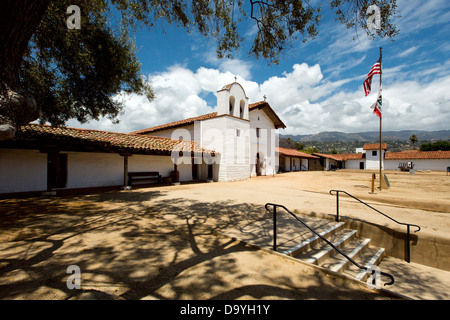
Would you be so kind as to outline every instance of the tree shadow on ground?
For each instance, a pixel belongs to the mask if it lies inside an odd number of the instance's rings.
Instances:
[[[301,288],[287,275],[274,277],[258,274],[267,258],[253,248],[223,237],[217,237],[216,233],[229,228],[237,228],[265,217],[263,206],[246,203],[232,203],[225,201],[202,202],[188,199],[173,199],[169,201],[160,199],[165,193],[149,189],[142,189],[131,192],[112,192],[95,195],[24,199],[16,200],[12,199],[0,201],[0,291],[0,299],[68,299],[91,293],[93,298],[154,299],[230,299],[248,296],[258,299],[266,297],[296,299],[311,297],[318,298],[360,297],[371,299],[377,296],[359,289],[345,289],[315,273],[310,275],[317,280],[314,285]],[[69,290],[66,283],[69,276],[66,268],[71,265],[78,265],[81,270],[82,290]],[[242,256],[253,260],[252,265],[245,267]]]

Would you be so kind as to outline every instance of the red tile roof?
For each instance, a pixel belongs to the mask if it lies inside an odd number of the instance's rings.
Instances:
[[[173,122],[156,126],[136,131],[129,133],[132,134],[140,134],[140,135],[169,129],[173,129],[178,127],[190,125],[194,124],[195,121],[200,121],[209,119],[217,117],[217,112],[212,112],[214,113],[211,113],[178,121]]]
[[[407,150],[409,151],[393,152],[387,152],[386,155],[385,159],[388,160],[403,160],[426,159],[450,159],[450,151],[425,151],[411,150]]]
[[[23,146],[41,148],[47,146],[55,146],[62,150],[102,151],[113,152],[127,151],[132,153],[151,154],[165,154],[169,155],[174,150],[191,150],[197,153],[213,153],[214,151],[207,150],[200,148],[199,142],[176,140],[169,138],[110,132],[95,130],[64,127],[56,127],[47,125],[29,124],[20,128],[16,133],[15,137],[0,143],[0,146],[12,147]]]
[[[317,153],[313,153],[313,155],[315,155],[319,157],[329,158],[330,159],[338,161],[342,161],[343,160],[341,156],[340,158],[340,155],[336,154],[327,154]]]
[[[371,144],[366,144],[363,146],[363,150],[379,150],[380,148],[380,144],[378,143],[375,143]],[[386,143],[382,143],[382,148],[383,150],[387,150],[387,145]]]
[[[362,153],[342,154],[330,154],[314,153],[314,155],[316,155],[327,158],[332,159],[338,161],[357,160],[363,159],[364,158],[364,154]]]
[[[364,154],[362,153],[353,153],[351,154],[338,154],[334,155],[340,157],[343,161],[352,160],[360,160],[364,158]]]
[[[279,147],[281,148],[276,148],[276,151],[279,152],[280,155],[288,156],[301,158],[305,158],[318,159],[319,157],[299,151],[294,149],[283,148]]]
[[[410,150],[405,151],[397,152],[386,152],[385,160],[403,160],[426,159],[450,159],[450,151],[426,151]],[[313,153],[315,155],[332,159],[338,161],[357,160],[364,159],[364,153],[344,154],[329,154]]]

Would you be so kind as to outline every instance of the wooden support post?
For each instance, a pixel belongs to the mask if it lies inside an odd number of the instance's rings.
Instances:
[[[123,156],[124,160],[124,172],[123,170],[124,178],[123,189],[126,190],[130,190],[131,188],[132,187],[128,185],[128,158],[132,156],[132,154],[128,152],[120,152],[119,155],[122,156]]]
[[[174,161],[174,170],[172,172],[172,183],[173,185],[177,185],[180,184],[179,181],[179,173],[177,169],[177,165]]]
[[[372,195],[374,193],[375,177],[376,176],[374,172],[372,175],[371,187],[371,191]]]
[[[128,157],[126,154],[124,157],[124,187],[127,187],[128,185]]]

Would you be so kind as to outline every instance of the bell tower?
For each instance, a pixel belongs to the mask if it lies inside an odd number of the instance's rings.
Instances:
[[[242,86],[238,82],[234,82],[225,86],[221,90],[217,91],[217,115],[229,115],[238,118],[249,120],[248,98]]]

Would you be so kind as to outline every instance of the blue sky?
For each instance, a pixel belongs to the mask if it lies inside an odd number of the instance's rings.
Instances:
[[[268,65],[267,61],[247,56],[248,43],[231,59],[217,59],[215,55],[215,42],[194,32],[187,34],[185,30],[174,26],[157,27],[152,30],[141,30],[135,35],[143,73],[151,83],[157,98],[151,102],[139,95],[117,96],[125,102],[124,113],[119,117],[120,123],[115,125],[107,118],[81,125],[75,121],[68,121],[67,126],[79,127],[120,132],[128,132],[215,111],[216,104],[215,91],[233,81],[235,76],[245,89],[251,103],[261,101],[266,94],[267,100],[287,126],[280,134],[311,134],[323,131],[341,131],[346,132],[377,131],[379,127],[378,117],[371,112],[370,105],[376,100],[379,79],[377,74],[373,79],[372,93],[365,98],[362,84],[368,72],[379,56],[379,46],[383,47],[383,131],[408,129],[427,130],[450,129],[450,2],[446,0],[416,1],[398,0],[398,17],[394,20],[401,32],[394,40],[377,38],[370,40],[362,30],[348,29],[334,20],[327,1],[322,1],[323,17],[317,38],[292,44],[292,48],[283,54],[279,65]],[[254,27],[249,23],[241,26],[249,37],[254,33]]]

